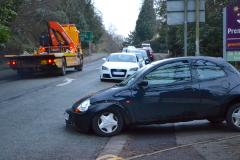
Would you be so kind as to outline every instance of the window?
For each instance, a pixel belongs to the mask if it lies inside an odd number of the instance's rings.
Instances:
[[[147,80],[150,85],[153,84],[151,85],[159,84],[157,85],[169,84],[186,82],[191,80],[191,75],[189,62],[187,61],[181,61],[173,63],[172,63],[161,66],[147,75],[145,76],[144,80]]]
[[[113,54],[109,56],[108,59],[109,62],[136,62],[137,60],[135,56],[134,55],[122,54]]]
[[[197,61],[196,61],[193,67],[196,72],[197,76],[197,79],[203,80],[212,79],[223,77],[225,76],[225,72],[222,69],[222,68],[211,62],[203,60],[199,60]]]

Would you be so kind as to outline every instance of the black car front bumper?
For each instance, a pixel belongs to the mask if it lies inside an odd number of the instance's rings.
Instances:
[[[65,114],[65,118],[66,126],[68,127],[72,127],[83,132],[87,132],[91,128],[91,124],[92,114],[91,114],[88,112],[81,113],[77,113],[72,110],[72,107],[71,109],[67,109],[64,114]]]

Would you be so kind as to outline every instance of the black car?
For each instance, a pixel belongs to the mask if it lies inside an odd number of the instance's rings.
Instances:
[[[131,125],[165,123],[207,119],[213,123],[219,123],[225,120],[230,128],[240,131],[240,75],[237,70],[221,58],[203,57],[183,57],[179,58],[168,59],[155,62],[146,66],[127,79],[113,87],[99,92],[91,96],[88,96],[75,103],[70,109],[66,110],[65,117],[67,126],[74,126],[85,131],[92,129],[97,134],[101,136],[112,136],[120,133],[123,128]]]

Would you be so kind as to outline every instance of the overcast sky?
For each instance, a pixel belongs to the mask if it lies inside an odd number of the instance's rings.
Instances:
[[[103,21],[104,25],[107,30],[111,28],[115,30],[117,34],[127,37],[130,32],[134,30],[136,23],[137,18],[140,11],[142,0],[94,0],[94,4],[97,9],[102,13]]]

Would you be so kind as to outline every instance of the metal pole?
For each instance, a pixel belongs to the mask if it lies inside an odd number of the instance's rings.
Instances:
[[[199,21],[200,17],[200,10],[199,12],[200,8],[200,4],[199,0],[196,0],[196,5],[195,3],[196,11],[196,18],[195,16],[196,22],[196,50],[195,55],[198,56],[200,55],[199,46],[199,23],[200,19]]]
[[[187,51],[188,47],[187,40],[188,34],[187,33],[188,27],[187,29],[188,17],[188,0],[184,0],[184,56],[187,56]]]
[[[223,10],[223,58],[227,61],[226,46],[226,6]]]
[[[88,52],[90,56],[91,52],[91,41],[89,41],[88,45],[89,43],[89,51]]]

